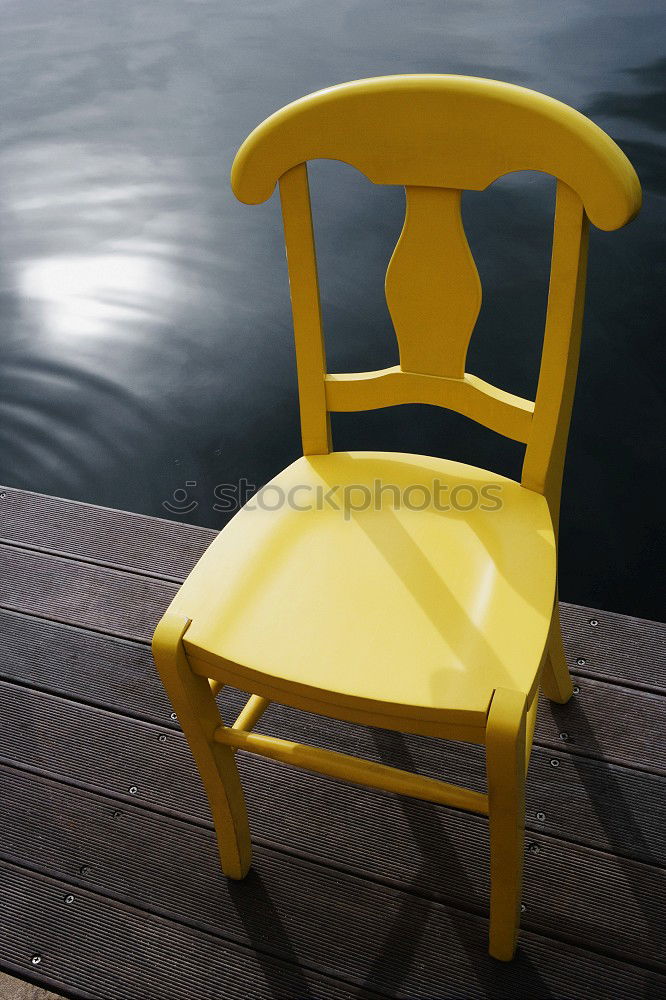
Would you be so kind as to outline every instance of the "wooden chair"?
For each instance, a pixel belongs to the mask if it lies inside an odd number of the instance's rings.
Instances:
[[[563,465],[579,355],[589,219],[603,231],[622,227],[640,210],[640,185],[630,162],[606,134],[575,110],[530,90],[489,80],[441,75],[408,75],[356,81],[308,95],[275,113],[253,131],[235,157],[231,179],[234,192],[243,203],[263,203],[279,182],[293,311],[304,453],[231,520],[197,564],[156,629],[153,644],[155,662],[198,766],[215,822],[223,871],[231,878],[244,878],[251,860],[248,820],[234,754],[238,748],[320,773],[490,816],[490,954],[503,961],[513,958],[519,923],[524,830],[524,789],[540,686],[551,700],[565,703],[573,692],[559,629],[556,576],[557,526]],[[540,374],[535,403],[493,386],[465,370],[467,348],[480,306],[481,286],[461,221],[461,189],[482,190],[503,174],[520,170],[539,170],[557,177],[551,276]],[[405,186],[406,222],[386,272],[386,295],[398,339],[400,364],[382,371],[329,375],[326,370],[306,160],[335,158],[353,166],[376,183]],[[526,446],[521,482],[451,461],[411,454],[332,451],[328,412],[362,410],[410,402],[447,406]],[[354,723],[486,745],[487,795],[335,752],[251,732],[271,700]],[[251,694],[234,725],[223,724],[214,695],[227,683]],[[459,503],[403,502],[410,490],[426,498],[436,485],[449,500],[458,489]],[[332,491],[342,509],[325,502]]]

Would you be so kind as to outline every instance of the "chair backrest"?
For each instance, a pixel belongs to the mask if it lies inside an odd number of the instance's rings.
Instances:
[[[331,450],[329,412],[362,410],[413,401],[448,407],[527,445],[521,483],[546,495],[556,518],[578,361],[585,285],[588,219],[602,230],[618,229],[634,217],[641,205],[641,188],[633,167],[612,139],[580,113],[557,101],[524,88],[485,79],[431,74],[382,77],[342,84],[302,98],[276,112],[254,130],[239,149],[232,168],[231,187],[241,201],[255,204],[267,200],[279,181],[295,331],[304,454],[319,454]],[[482,190],[506,172],[534,170],[554,175],[558,180],[547,314],[536,402],[527,401],[465,372],[466,353],[481,304],[481,285],[461,219],[461,190]],[[328,374],[326,368],[315,250],[306,162],[319,157],[349,163],[374,182],[406,187],[406,219],[386,274],[386,295],[399,346],[400,365],[373,373]]]

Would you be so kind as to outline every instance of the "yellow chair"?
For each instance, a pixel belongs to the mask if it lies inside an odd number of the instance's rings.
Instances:
[[[153,644],[155,662],[200,771],[215,822],[223,871],[236,880],[247,873],[251,858],[248,821],[234,753],[239,748],[324,774],[489,815],[491,852],[490,954],[505,961],[514,955],[519,922],[524,829],[524,789],[540,686],[550,699],[564,703],[573,692],[561,641],[556,582],[557,526],[563,465],[579,355],[589,220],[604,231],[623,227],[640,208],[640,185],[631,164],[608,136],[577,111],[538,93],[496,81],[444,75],[408,75],[354,81],[304,97],[272,115],[252,132],[235,157],[231,178],[234,193],[244,203],[264,202],[279,182],[293,310],[304,455],[281,473],[224,528],[193,570],[156,629]],[[552,263],[541,367],[534,404],[465,372],[466,351],[480,306],[481,286],[460,218],[461,189],[482,190],[503,174],[520,170],[539,170],[557,177]],[[400,364],[382,371],[327,375],[306,162],[314,158],[337,159],[353,166],[375,183],[406,187],[405,225],[386,272],[386,293],[399,344]],[[526,446],[521,482],[452,461],[412,454],[331,451],[329,412],[363,410],[411,402],[449,407]],[[487,795],[338,753],[251,732],[271,700],[354,723],[486,745]],[[227,683],[252,695],[234,725],[224,726],[214,696]]]

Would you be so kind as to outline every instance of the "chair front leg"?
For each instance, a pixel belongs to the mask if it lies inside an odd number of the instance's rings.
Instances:
[[[573,686],[564,650],[559,613],[559,605],[556,599],[553,613],[546,657],[541,676],[541,686],[544,692],[549,699],[558,703],[566,703],[573,694]]]
[[[497,689],[493,697],[487,722],[486,741],[490,839],[490,867],[491,883],[489,949],[490,955],[505,962],[514,957],[520,920],[520,909],[524,847],[526,731],[526,697],[522,694],[513,690]]]
[[[207,679],[196,674],[191,670],[182,641],[190,621],[186,616],[168,610],[158,625],[153,638],[153,656],[156,666],[193,755],[207,795],[216,831],[221,862],[224,873],[230,878],[241,879],[247,874],[251,860],[251,845],[245,801],[233,751],[230,747],[214,743],[213,733],[223,723]]]

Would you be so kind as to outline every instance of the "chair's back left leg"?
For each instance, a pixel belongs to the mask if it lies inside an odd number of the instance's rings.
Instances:
[[[251,845],[245,802],[233,750],[214,741],[213,734],[222,722],[210,685],[205,678],[193,673],[188,662],[182,639],[190,622],[188,617],[168,610],[157,627],[153,640],[153,656],[159,673],[196,762],[208,799],[216,831],[221,862],[224,873],[230,878],[241,879],[246,875],[251,861]]]
[[[512,959],[515,952],[519,925],[524,847],[526,734],[526,697],[517,691],[498,689],[494,693],[487,722],[486,741],[490,839],[490,865],[491,883],[489,952],[493,957],[505,961]]]
[[[573,694],[573,686],[564,650],[559,613],[559,605],[556,599],[552,618],[545,663],[542,670],[541,679],[541,688],[549,699],[558,703],[566,703]]]

